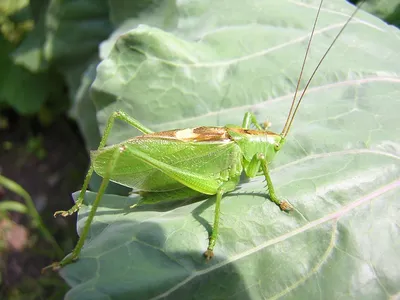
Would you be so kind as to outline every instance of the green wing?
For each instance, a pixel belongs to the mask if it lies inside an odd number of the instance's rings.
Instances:
[[[236,143],[230,140],[212,141],[185,141],[178,139],[153,136],[141,136],[127,141],[123,143],[107,147],[91,153],[92,163],[96,172],[102,177],[106,175],[110,160],[115,151],[121,151],[113,171],[109,175],[110,180],[129,187],[143,191],[170,191],[180,189],[185,186],[205,194],[215,194],[220,185],[231,177],[240,175],[242,168],[242,154]]]

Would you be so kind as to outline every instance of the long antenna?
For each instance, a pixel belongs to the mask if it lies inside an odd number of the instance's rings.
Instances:
[[[296,100],[299,87],[302,77],[305,65],[308,55],[310,47],[314,34],[319,15],[323,2],[323,0],[321,0],[319,6],[315,20],[313,26],[309,41],[308,42],[307,48],[304,56],[302,65],[301,69],[297,83],[295,93],[293,97],[289,113],[286,122],[282,131],[282,134],[286,135],[289,129],[289,124],[291,119],[293,119],[292,113]]]
[[[339,32],[336,36],[320,60],[313,72],[300,96],[299,100],[296,105],[294,111],[293,110],[294,104],[296,100],[298,90],[304,68],[305,64],[308,54],[310,46],[314,33],[316,25],[322,4],[323,0],[321,0],[317,15],[314,23],[310,39],[307,48],[300,74],[297,84],[295,93],[287,119],[284,127],[281,134],[284,137],[286,137],[289,131],[300,104],[311,82],[320,66],[335,43],[344,30],[365,1],[365,0],[362,1],[353,12]]]

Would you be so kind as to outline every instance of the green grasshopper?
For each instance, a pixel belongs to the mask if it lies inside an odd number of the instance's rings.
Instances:
[[[102,182],[78,242],[71,255],[66,257],[59,263],[54,263],[51,267],[56,268],[69,264],[78,258],[99,204],[110,181],[138,190],[142,198],[137,205],[185,199],[202,195],[216,195],[214,223],[209,238],[209,243],[204,255],[207,260],[212,258],[218,235],[222,195],[235,189],[243,172],[250,178],[261,174],[265,177],[271,201],[278,205],[282,211],[290,211],[293,207],[286,201],[282,200],[276,195],[269,171],[269,165],[284,144],[300,104],[311,81],[322,62],[340,35],[358,10],[356,9],[336,36],[316,67],[297,102],[297,94],[323,0],[321,0],[304,58],[296,89],[284,128],[280,134],[268,131],[269,124],[260,125],[255,116],[249,112],[244,115],[242,126],[202,127],[153,132],[138,121],[120,111],[114,112],[109,118],[97,151],[91,152],[91,164],[75,205],[67,211],[57,211],[54,215],[68,216],[78,211],[81,206],[92,175],[94,171],[103,178]],[[107,140],[116,119],[127,123],[144,134],[115,145],[106,146]]]

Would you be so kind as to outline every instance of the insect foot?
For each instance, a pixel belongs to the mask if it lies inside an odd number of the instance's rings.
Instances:
[[[41,274],[44,274],[47,270],[51,269],[53,271],[57,271],[61,269],[61,267],[60,263],[56,262],[50,265],[43,268],[42,267]]]
[[[208,262],[210,260],[214,257],[214,254],[212,250],[208,249],[204,252],[204,256]]]
[[[61,215],[62,217],[66,217],[71,215],[75,213],[75,212],[79,210],[79,206],[75,206],[70,209],[71,210],[65,211],[56,211],[53,215],[54,217],[58,217],[56,216]]]
[[[68,212],[66,211],[56,211],[56,213],[55,211],[53,215],[54,217],[54,218],[58,216],[58,215],[62,215],[60,216],[64,217],[68,216]]]
[[[279,206],[281,207],[279,208],[283,211],[288,212],[294,209],[293,208],[287,201],[282,201]]]
[[[269,121],[266,121],[262,123],[261,126],[264,130],[268,130],[272,125],[273,124]]]

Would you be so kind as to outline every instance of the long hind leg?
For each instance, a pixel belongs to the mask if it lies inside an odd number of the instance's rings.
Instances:
[[[109,182],[110,177],[114,169],[117,164],[120,153],[126,149],[124,147],[120,147],[115,149],[107,166],[107,171],[102,180],[101,184],[86,221],[82,230],[78,241],[75,247],[70,255],[66,257],[60,262],[53,263],[50,267],[55,270],[61,267],[71,263],[78,259],[80,253],[89,232],[91,224],[95,215],[100,202],[104,194],[106,189]]]
[[[108,137],[116,119],[118,119],[127,123],[138,130],[145,134],[151,133],[153,132],[138,121],[132,118],[123,112],[121,111],[117,111],[110,116],[108,120],[100,143],[98,149],[99,150],[105,147]],[[66,211],[56,211],[53,216],[61,215],[64,217],[71,215],[78,211],[83,202],[85,193],[86,193],[91,177],[93,173],[93,168],[92,163],[86,175],[82,188],[78,197],[73,207]]]

